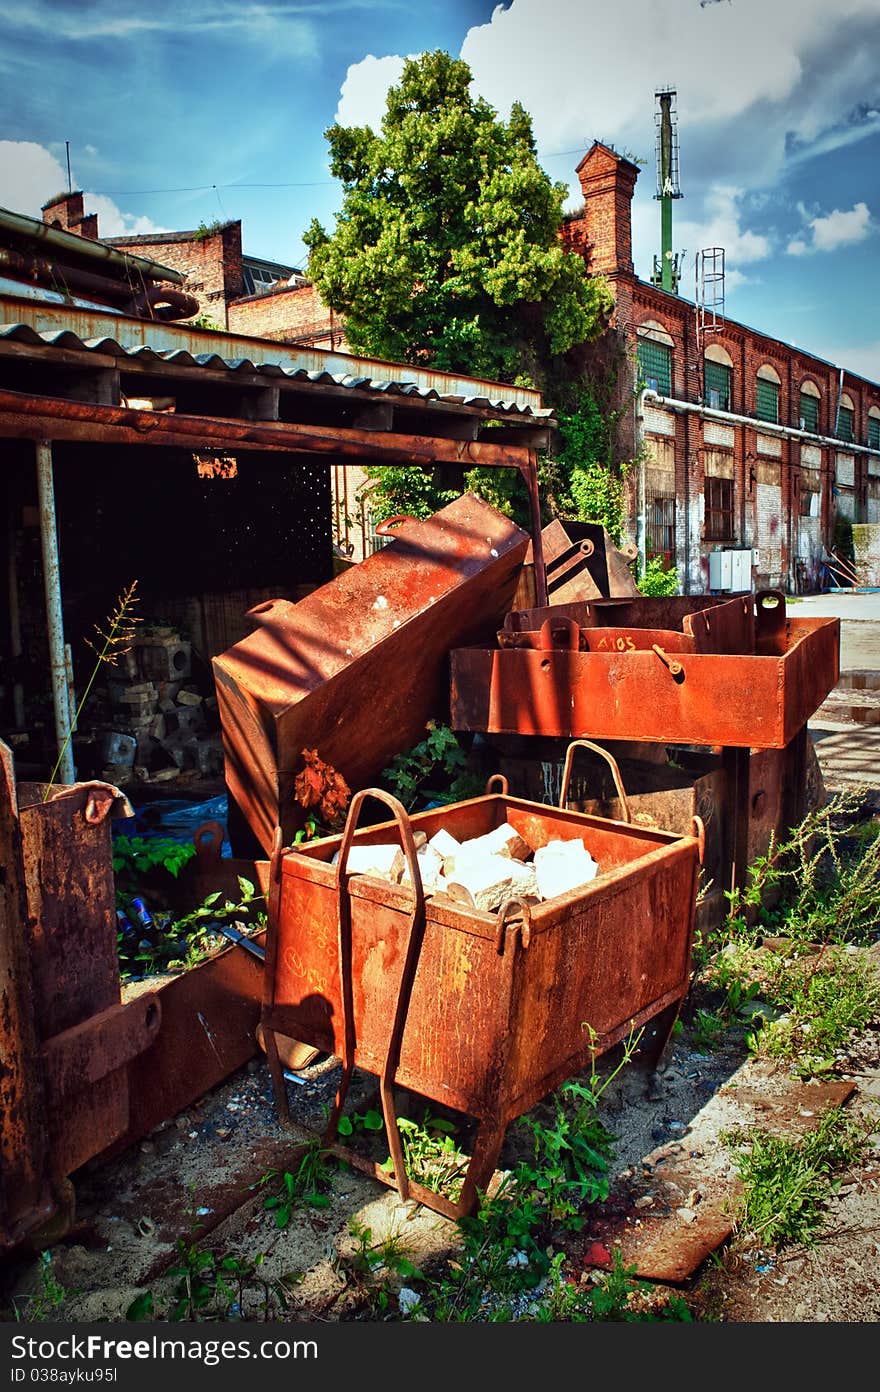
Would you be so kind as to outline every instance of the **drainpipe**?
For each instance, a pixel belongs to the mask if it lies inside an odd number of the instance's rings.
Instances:
[[[820,435],[806,431],[733,413],[726,412],[670,397],[664,397],[649,387],[644,394],[663,408],[670,409],[677,413],[695,413],[705,418],[729,425],[746,425],[760,434],[779,435],[837,449],[843,447],[839,438]],[[880,459],[880,450],[860,444],[854,441],[843,446],[847,451],[854,451]]]
[[[635,412],[636,420],[636,457],[638,461],[637,505],[636,531],[640,570],[640,575],[645,575],[647,557],[646,536],[646,470],[643,447],[644,443],[644,402],[647,388],[642,388],[637,395]]]
[[[51,441],[37,441],[36,455],[39,508],[51,676],[57,746],[60,754],[71,729],[71,712],[69,702],[69,687],[62,618],[59,563]],[[68,740],[58,771],[58,781],[66,785],[76,781],[71,744]]]

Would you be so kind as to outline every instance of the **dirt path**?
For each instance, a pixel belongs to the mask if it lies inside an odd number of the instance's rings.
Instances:
[[[844,1182],[830,1205],[827,1229],[816,1246],[775,1255],[731,1241],[737,1193],[735,1166],[721,1135],[738,1124],[797,1134],[830,1103],[844,1100],[854,1115],[880,1115],[880,1034],[869,1029],[840,1060],[835,1084],[802,1083],[731,1046],[714,1054],[699,1051],[687,1029],[675,1039],[659,1083],[632,1062],[621,1071],[602,1098],[599,1115],[615,1137],[612,1196],[591,1210],[584,1232],[567,1240],[567,1271],[572,1280],[594,1280],[595,1261],[618,1246],[627,1262],[659,1286],[683,1294],[696,1319],[730,1322],[862,1322],[880,1319],[880,1284],[874,1279],[880,1250],[880,1134],[866,1162]],[[350,1168],[335,1173],[326,1208],[297,1208],[284,1229],[262,1205],[272,1186],[254,1187],[265,1174],[288,1167],[292,1139],[277,1126],[266,1064],[261,1058],[110,1165],[83,1170],[77,1178],[77,1225],[68,1238],[53,1250],[51,1274],[66,1294],[61,1302],[37,1313],[47,1321],[119,1321],[142,1293],[152,1291],[157,1312],[167,1307],[176,1279],[164,1274],[176,1256],[175,1241],[197,1231],[204,1246],[260,1265],[260,1280],[285,1283],[289,1318],[304,1320],[399,1317],[399,1310],[371,1311],[358,1294],[344,1259],[356,1252],[367,1229],[373,1244],[389,1239],[415,1266],[434,1266],[457,1251],[459,1235],[456,1225]],[[336,1083],[336,1061],[323,1058],[304,1071],[305,1083],[290,1086],[293,1113],[303,1127],[319,1128]],[[40,1262],[21,1259],[7,1274],[4,1297],[40,1296]],[[511,1126],[500,1163],[507,1167],[529,1151],[525,1127]],[[353,1109],[368,1107],[372,1080],[363,1075]],[[245,1318],[256,1318],[251,1291]]]

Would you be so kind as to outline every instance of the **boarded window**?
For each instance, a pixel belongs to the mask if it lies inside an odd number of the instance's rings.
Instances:
[[[644,338],[639,338],[637,347],[640,372],[643,383],[665,396],[670,396],[672,391],[672,355],[669,346]]]
[[[880,418],[876,417],[868,417],[868,429],[867,442],[870,448],[880,449]]]
[[[705,537],[707,541],[730,541],[734,540],[733,515],[733,480],[716,477],[708,477],[705,481]]]
[[[730,410],[731,402],[732,370],[729,366],[710,360],[705,360],[705,405],[726,411]]]
[[[854,440],[854,409],[843,406],[839,406],[838,419],[836,434],[839,439],[850,442]]]
[[[818,433],[819,401],[817,397],[801,392],[799,400],[799,413],[801,428],[814,433]]]
[[[758,419],[776,423],[779,417],[779,388],[776,383],[759,377],[756,383],[756,411]]]

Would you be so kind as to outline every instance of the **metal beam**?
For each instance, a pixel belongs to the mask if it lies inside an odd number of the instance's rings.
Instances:
[[[272,422],[249,422],[211,417],[161,413],[0,391],[0,437],[110,444],[146,444],[191,450],[210,447],[249,448],[323,455],[331,454],[382,464],[413,464],[456,463],[465,468],[490,467],[528,468],[529,450],[511,445],[496,445],[483,441],[458,441],[430,435],[374,432],[351,428]]]

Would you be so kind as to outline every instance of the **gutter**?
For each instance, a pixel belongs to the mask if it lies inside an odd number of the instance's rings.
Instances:
[[[102,243],[54,228],[37,220],[0,207],[0,231],[5,231],[64,250],[65,252],[122,268],[137,271],[146,279],[183,285],[185,277],[181,272],[149,259],[128,254]]]

